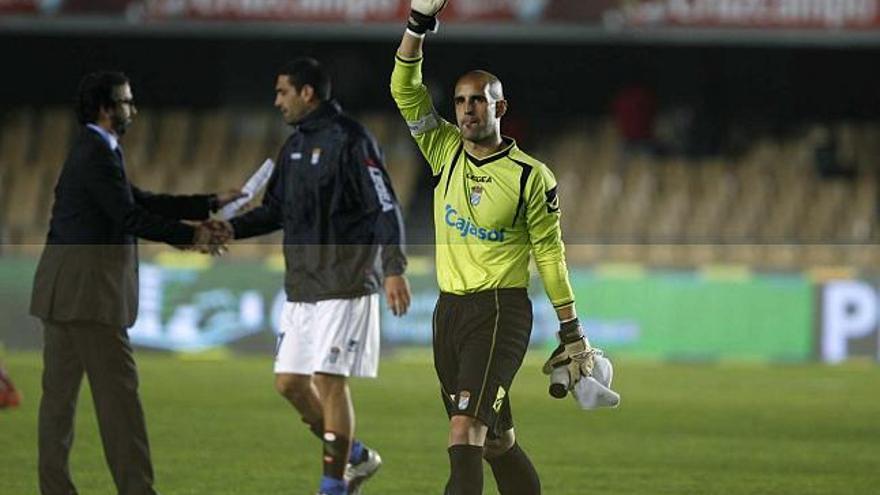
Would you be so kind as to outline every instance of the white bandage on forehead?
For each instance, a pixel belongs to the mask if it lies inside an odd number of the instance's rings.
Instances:
[[[407,122],[411,135],[415,136],[430,131],[439,127],[439,120],[435,112],[433,111],[416,121],[407,121]]]

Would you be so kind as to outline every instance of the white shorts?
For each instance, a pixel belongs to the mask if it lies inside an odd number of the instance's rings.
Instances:
[[[314,303],[292,302],[284,303],[281,316],[280,333],[277,338],[276,353],[274,368],[275,373],[312,375],[318,373],[346,376],[377,377],[380,342],[379,319],[379,298],[378,293],[358,298],[325,300]]]

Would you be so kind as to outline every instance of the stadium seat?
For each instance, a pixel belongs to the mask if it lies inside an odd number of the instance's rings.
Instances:
[[[127,132],[123,142],[126,172],[133,183],[139,187],[149,190],[157,188],[149,186],[155,183],[154,172],[155,166],[150,160],[152,153],[152,147],[155,143],[155,112],[151,109],[144,109],[138,108],[138,114],[135,122]]]
[[[165,109],[158,117],[156,144],[148,160],[152,172],[149,176],[149,188],[158,191],[168,191],[173,189],[178,176],[178,172],[188,165],[184,162],[189,156],[189,148],[192,144],[193,115],[189,110],[181,109]]]
[[[17,169],[22,168],[26,165],[32,154],[32,147],[34,143],[36,132],[35,112],[29,107],[20,107],[6,112],[2,124],[2,132],[0,132],[0,168],[9,169]]]
[[[815,167],[815,143],[806,129],[784,137],[759,137],[735,158],[725,156],[689,161],[672,156],[624,155],[612,121],[604,119],[571,119],[558,132],[526,147],[553,169],[558,183],[567,252],[572,264],[624,263],[676,268],[690,268],[716,264],[745,264],[759,269],[794,270],[818,266],[855,266],[873,274],[880,265],[877,216],[880,170],[880,124],[856,122],[832,123],[843,160],[852,160],[859,168],[855,180],[821,178]],[[195,111],[187,108],[142,109],[124,141],[127,171],[133,182],[143,189],[183,193],[209,192],[239,187],[267,157],[274,157],[290,130],[272,109],[220,107]],[[13,242],[15,252],[25,252],[43,242],[54,183],[76,125],[69,109],[58,106],[39,111],[23,107],[6,112],[0,127],[0,238]],[[379,110],[359,117],[380,141],[396,191],[405,210],[425,200],[417,191],[427,171],[398,114]],[[280,239],[276,234],[236,245],[229,255],[243,257],[266,256],[279,251]],[[147,243],[144,254],[151,255],[170,248]]]

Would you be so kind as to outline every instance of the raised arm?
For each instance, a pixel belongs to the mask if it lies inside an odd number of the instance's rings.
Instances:
[[[400,57],[407,59],[417,59],[422,57],[422,48],[425,35],[416,33],[407,28],[401,40],[401,42],[397,52]]]
[[[413,137],[431,168],[435,176],[441,174],[444,166],[454,154],[461,142],[458,128],[441,117],[435,108],[422,77],[422,50],[425,34],[437,27],[436,15],[445,5],[447,1],[435,0],[413,0],[411,12],[407,22],[407,27],[398,49],[391,79],[391,94]]]

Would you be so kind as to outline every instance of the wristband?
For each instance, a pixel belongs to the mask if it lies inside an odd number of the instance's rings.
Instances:
[[[575,342],[584,338],[584,334],[577,318],[573,319],[560,324],[560,329],[557,335],[562,344],[569,344]]]
[[[424,35],[427,31],[436,32],[439,24],[435,16],[429,16],[414,10],[411,10],[407,21],[407,29],[417,35]]]

